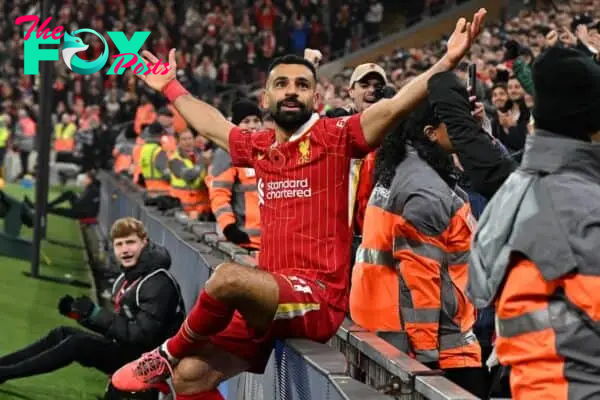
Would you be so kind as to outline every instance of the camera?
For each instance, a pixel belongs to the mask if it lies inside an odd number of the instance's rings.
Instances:
[[[388,99],[394,97],[396,93],[396,91],[393,87],[387,86],[383,86],[381,87],[376,89],[374,93],[374,98],[375,96],[376,101],[378,101],[382,99]]]

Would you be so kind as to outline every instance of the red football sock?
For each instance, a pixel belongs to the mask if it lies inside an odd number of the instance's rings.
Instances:
[[[161,382],[163,383],[159,383],[155,384],[156,389],[160,391],[161,393],[166,394],[170,394],[170,388],[167,383]]]
[[[219,391],[215,389],[211,391],[193,394],[176,394],[176,400],[225,400]]]
[[[198,344],[204,345],[207,337],[220,332],[225,329],[231,320],[234,310],[222,302],[209,295],[204,289],[200,294],[199,298],[176,335],[167,341],[166,346],[168,353],[173,357],[179,359],[183,358],[196,348]]]

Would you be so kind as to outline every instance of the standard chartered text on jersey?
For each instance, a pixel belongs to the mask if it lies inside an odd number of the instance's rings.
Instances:
[[[312,190],[308,178],[303,179],[290,179],[274,181],[265,183],[261,178],[258,183],[259,191],[259,203],[264,205],[264,200],[286,199],[299,198],[307,198],[312,197]]]

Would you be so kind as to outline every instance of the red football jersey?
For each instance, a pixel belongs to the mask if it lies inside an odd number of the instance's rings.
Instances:
[[[327,300],[330,305],[343,310],[347,310],[350,268],[351,234],[348,224],[348,187],[350,158],[361,158],[373,150],[366,142],[360,123],[360,113],[349,117],[319,119],[315,113],[312,118],[292,136],[288,142],[277,144],[274,130],[267,130],[255,133],[248,133],[237,127],[232,129],[229,139],[230,151],[233,165],[243,167],[253,167],[256,171],[261,223],[261,244],[259,265],[262,270],[316,280],[326,286]]]

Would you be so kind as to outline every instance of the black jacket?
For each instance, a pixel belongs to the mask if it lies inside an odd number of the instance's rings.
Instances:
[[[81,218],[96,218],[99,212],[100,204],[100,186],[101,184],[99,180],[95,180],[88,185],[87,185],[82,193],[79,197],[74,203],[73,209],[77,211]]]
[[[184,305],[179,286],[168,270],[171,264],[171,258],[166,248],[150,242],[142,252],[136,266],[131,268],[123,268],[123,272],[117,279],[113,287],[112,299],[115,305],[115,312],[102,308],[93,313],[91,317],[81,321],[81,324],[119,343],[137,347],[142,351],[147,351],[156,347],[177,332],[185,317]]]
[[[519,106],[520,110],[520,114],[516,126],[509,128],[507,133],[505,132],[499,121],[498,114],[494,113],[492,120],[492,132],[495,137],[502,142],[511,154],[523,151],[528,134],[527,131],[527,126],[532,115],[523,102],[520,102]]]
[[[470,106],[466,89],[459,79],[452,71],[435,74],[428,82],[429,100],[434,109],[436,116],[446,125],[449,138],[467,176],[471,182],[474,190],[487,198],[491,198],[512,172],[517,168],[517,164],[494,145],[491,139],[471,114]]]
[[[336,118],[340,117],[349,116],[357,113],[354,109],[349,110],[345,108],[334,108],[336,109],[331,109],[326,112],[326,116],[329,118]]]

